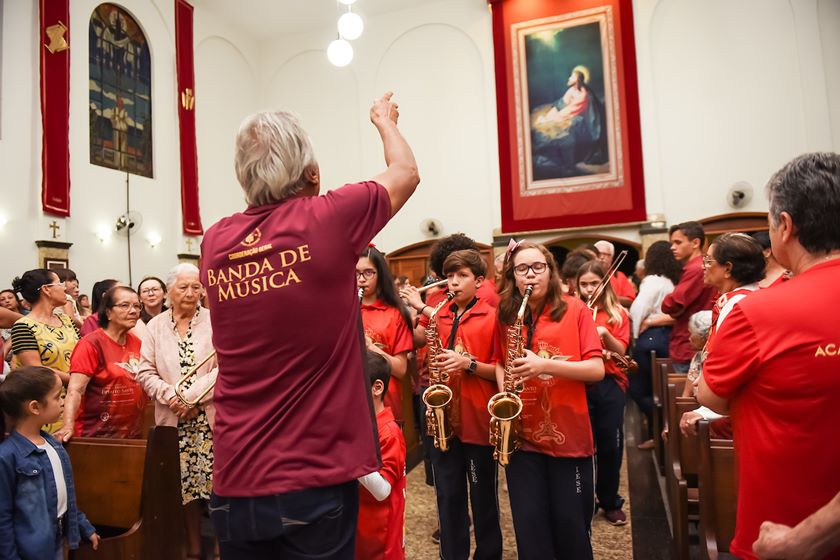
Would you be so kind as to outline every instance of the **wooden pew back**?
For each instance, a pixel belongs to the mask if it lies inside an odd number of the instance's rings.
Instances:
[[[698,424],[699,438],[699,457],[700,543],[701,555],[704,560],[717,560],[720,553],[728,552],[735,530],[737,503],[737,473],[733,440],[711,439],[709,424],[706,420]]]
[[[656,351],[651,351],[651,377],[653,401],[653,427],[654,451],[661,476],[665,474],[665,445],[661,437],[661,433],[666,424],[665,411],[665,393],[666,385],[663,381],[663,376],[672,369],[671,360],[668,358],[657,358]]]
[[[98,552],[86,545],[69,555],[75,560],[181,560],[185,552],[185,538],[180,483],[180,464],[177,427],[156,426],[149,430],[148,440],[121,440],[102,438],[76,438],[66,445],[73,465],[77,502],[80,510],[86,514],[95,526],[126,529],[120,534],[102,539]]]
[[[681,397],[686,378],[684,374],[670,374],[667,381],[666,400],[665,404],[668,427],[668,437],[666,449],[666,487],[670,509],[673,534],[673,557],[679,560],[689,560],[689,517],[697,513],[696,475],[699,469],[696,436],[686,437],[682,435],[679,425],[683,413],[696,409],[698,405],[695,399]]]
[[[75,477],[74,484],[79,506],[93,525],[129,529],[140,521],[142,485],[147,447],[146,440],[133,440],[102,438],[74,438],[67,446],[67,450],[70,455]]]

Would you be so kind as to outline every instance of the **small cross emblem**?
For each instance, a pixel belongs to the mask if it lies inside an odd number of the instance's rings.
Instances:
[[[60,225],[54,220],[50,223],[48,227],[52,230],[52,239],[57,239],[57,233],[60,228]]]

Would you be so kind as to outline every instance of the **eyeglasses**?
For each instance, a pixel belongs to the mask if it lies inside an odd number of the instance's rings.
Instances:
[[[41,289],[46,288],[44,287],[58,286],[65,287],[66,290],[66,288],[65,284],[62,282],[54,282],[56,283],[51,283],[42,285],[40,288]]]
[[[536,263],[528,264],[523,263],[514,267],[514,271],[516,275],[521,276],[526,276],[530,269],[535,275],[541,274],[546,271],[547,267],[548,266],[546,262],[534,262]]]
[[[702,260],[702,264],[704,268],[710,268],[712,264],[716,262],[713,258],[707,255],[705,256],[704,256]]]
[[[357,280],[360,276],[365,278],[366,279],[370,279],[376,275],[376,270],[372,269],[366,269],[361,271],[357,270],[355,272]]]
[[[156,293],[162,292],[163,291],[161,288],[157,287],[152,287],[144,289],[139,292],[143,295],[150,295]]]
[[[142,310],[142,306],[138,303],[139,304],[133,304],[126,302],[116,304],[112,307],[119,309],[124,312],[128,311],[130,309],[135,310],[139,312]]]

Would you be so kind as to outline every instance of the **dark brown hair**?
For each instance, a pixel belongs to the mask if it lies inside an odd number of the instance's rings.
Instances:
[[[742,233],[726,233],[716,238],[712,243],[709,256],[723,266],[728,263],[732,265],[731,276],[742,285],[751,284],[759,281],[765,277],[766,260],[763,255],[763,250],[760,244],[750,236]]]
[[[469,249],[467,250],[459,250],[451,253],[446,259],[443,264],[443,271],[444,275],[457,272],[463,268],[469,268],[475,277],[483,277],[486,273],[486,264],[480,253],[475,250]]]
[[[542,253],[546,260],[548,267],[547,271],[549,275],[548,289],[545,300],[545,305],[549,306],[551,320],[557,323],[561,320],[567,307],[563,297],[563,292],[557,265],[553,256],[544,245],[538,244],[528,241],[523,241],[517,246],[506,259],[502,273],[502,282],[499,292],[500,300],[498,308],[498,314],[501,322],[509,325],[515,322],[517,313],[523,298],[516,286],[514,267],[515,256],[524,249],[537,249]]]
[[[10,373],[0,385],[0,442],[4,439],[6,430],[5,417],[6,415],[14,422],[24,416],[24,405],[33,400],[43,403],[56,384],[56,374],[49,368],[41,366],[25,366]]]
[[[110,322],[107,315],[107,311],[113,308],[115,303],[116,294],[121,291],[125,291],[136,294],[135,290],[129,286],[120,285],[116,285],[106,291],[102,298],[101,307],[98,316],[98,323],[101,328],[107,328]]]

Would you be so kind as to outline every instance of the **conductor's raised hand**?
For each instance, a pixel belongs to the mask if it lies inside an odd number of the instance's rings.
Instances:
[[[370,121],[376,126],[381,126],[389,121],[396,125],[399,117],[398,104],[391,101],[394,92],[388,91],[381,97],[375,100],[372,105],[370,111]]]

